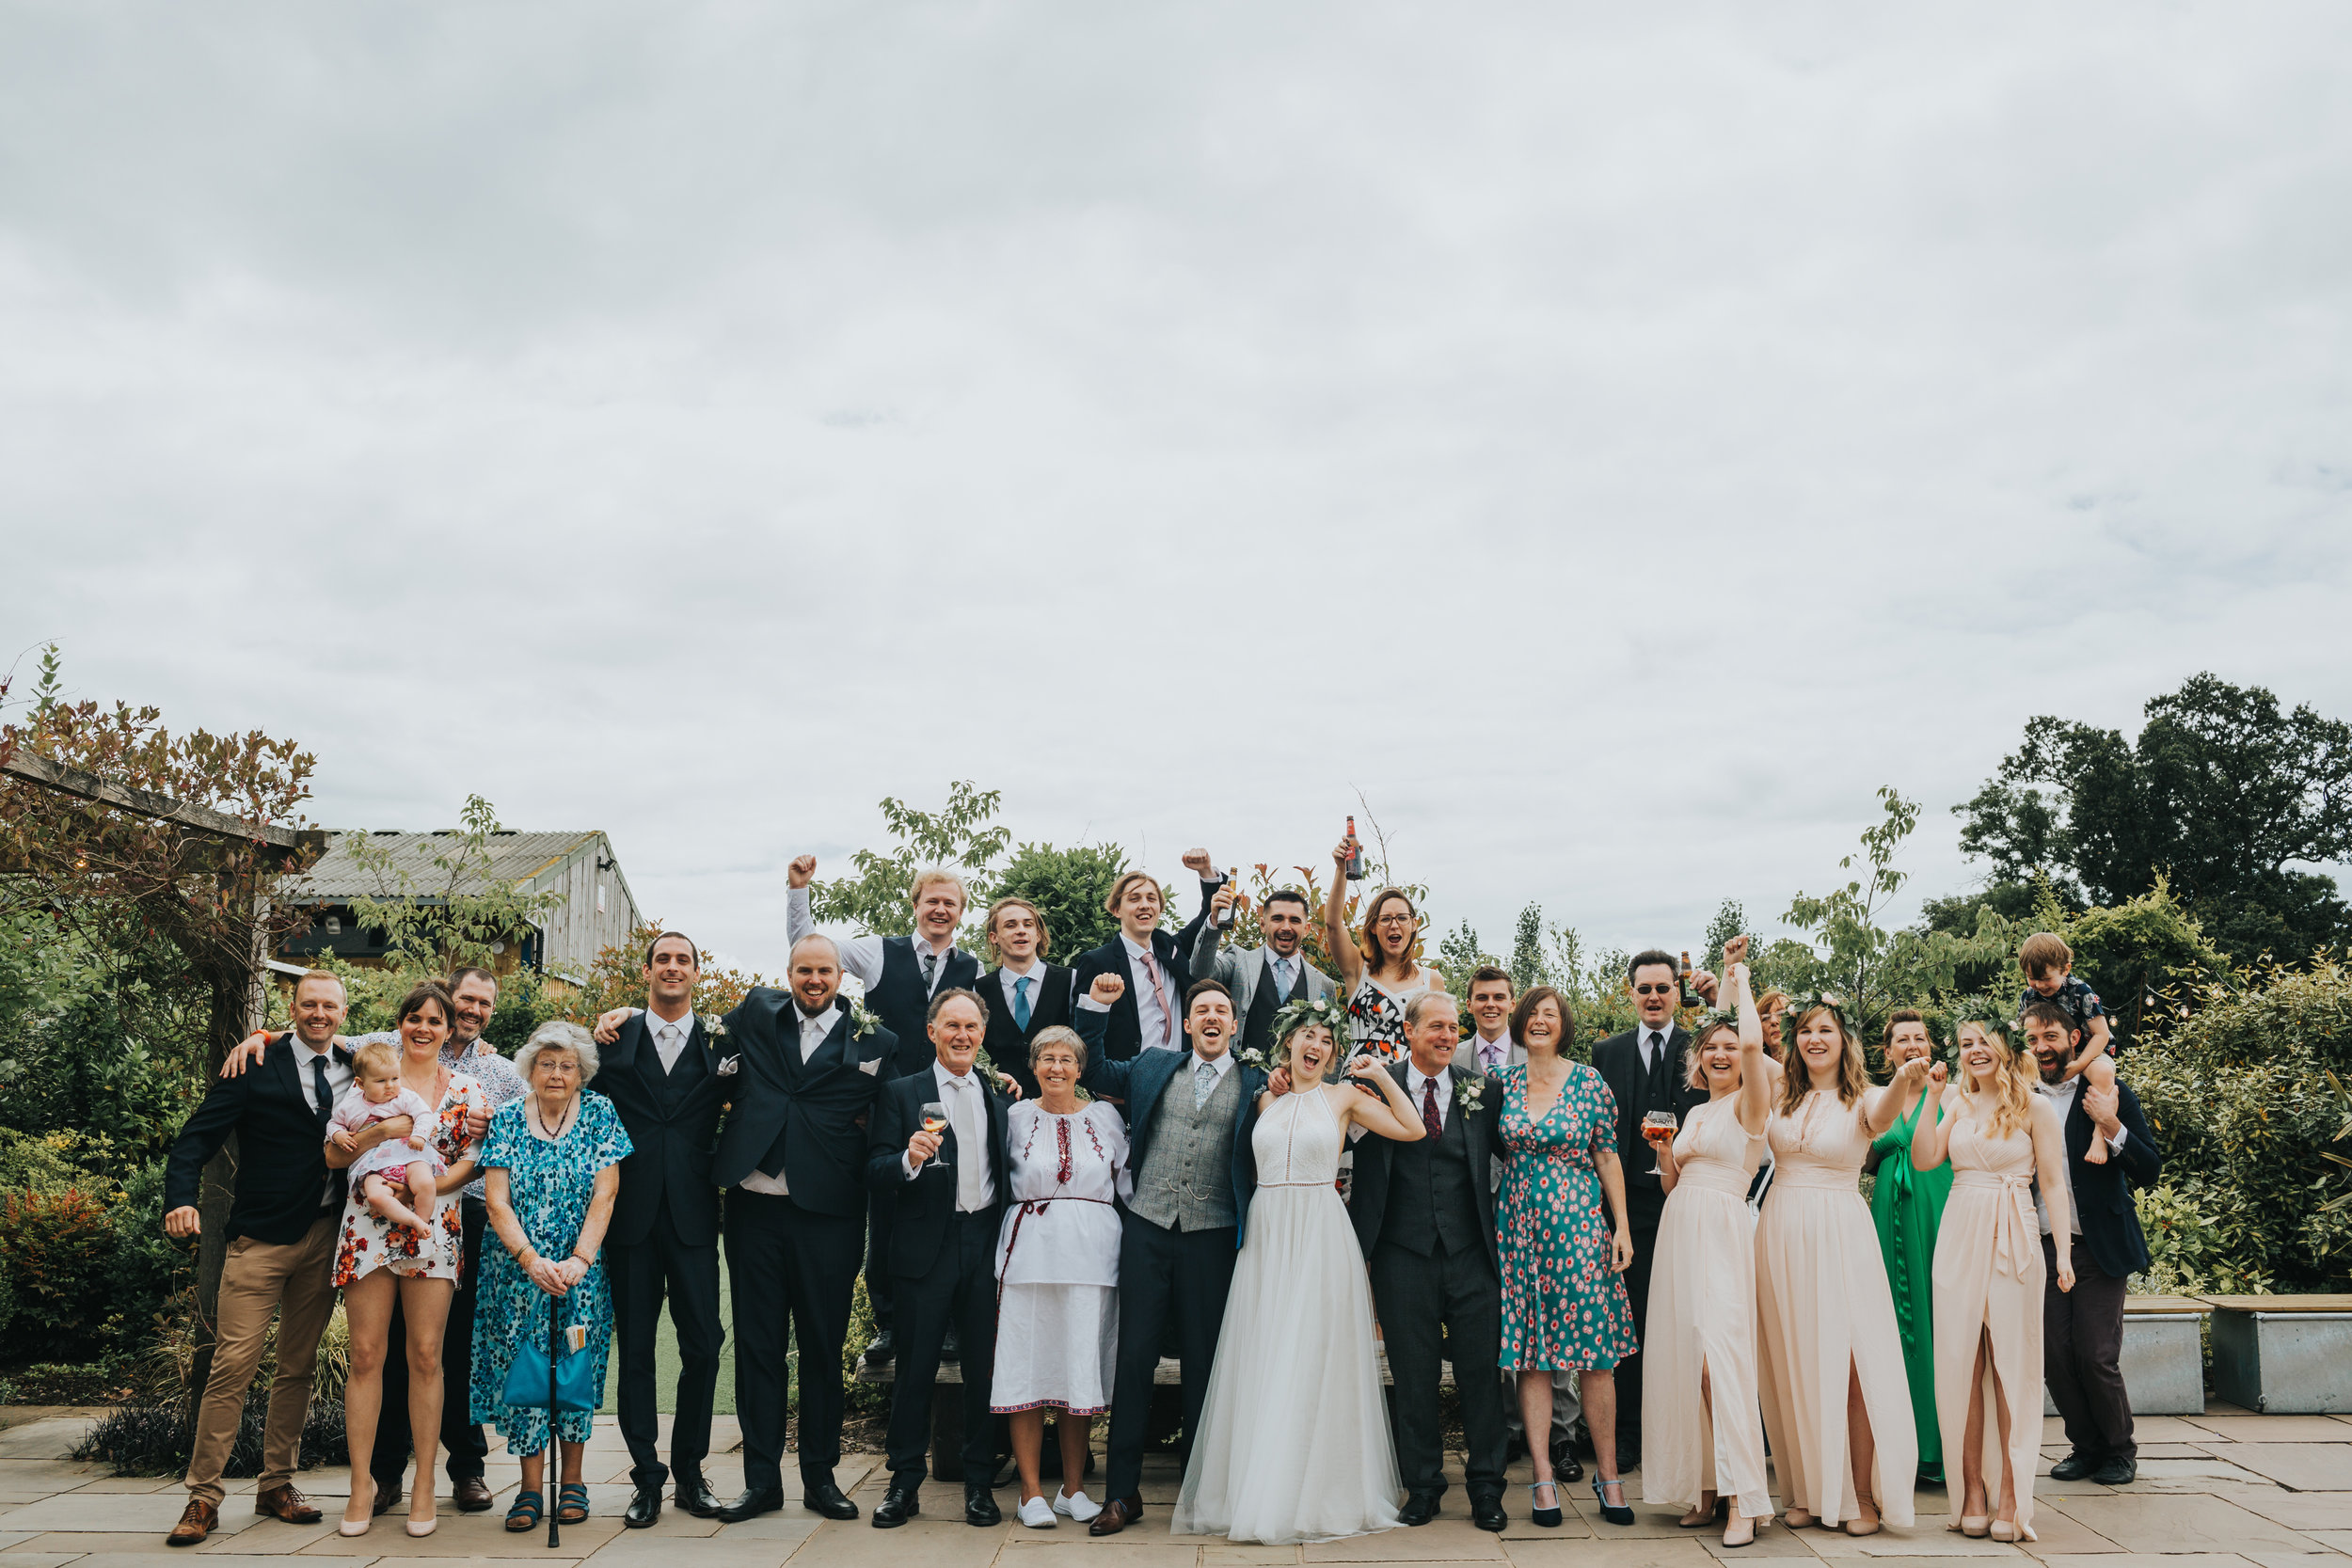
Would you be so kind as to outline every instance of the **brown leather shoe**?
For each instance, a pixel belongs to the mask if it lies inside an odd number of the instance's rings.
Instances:
[[[493,1505],[493,1496],[484,1477],[476,1476],[463,1479],[453,1484],[455,1505],[463,1513],[477,1513],[488,1511]]]
[[[271,1516],[291,1524],[306,1525],[318,1522],[322,1516],[321,1512],[290,1482],[256,1494],[255,1503],[257,1514]]]
[[[380,1516],[402,1504],[404,1494],[402,1484],[397,1480],[389,1485],[378,1481],[372,1510],[372,1516]]]
[[[1139,1497],[1110,1502],[1089,1526],[1089,1536],[1109,1536],[1119,1533],[1140,1517],[1142,1507]]]
[[[217,1505],[197,1497],[191,1497],[177,1524],[167,1537],[167,1544],[177,1547],[195,1545],[203,1542],[218,1523],[219,1516]]]

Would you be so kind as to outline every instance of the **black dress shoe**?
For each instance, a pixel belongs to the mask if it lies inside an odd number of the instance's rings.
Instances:
[[[2074,1449],[2053,1465],[2050,1479],[2063,1482],[2071,1482],[2089,1479],[2099,1466],[2097,1457],[2081,1449]]]
[[[647,1528],[657,1522],[660,1514],[662,1503],[661,1486],[657,1484],[649,1486],[637,1486],[622,1518],[626,1528]]]
[[[895,1345],[893,1329],[887,1326],[880,1328],[864,1352],[863,1358],[868,1365],[877,1367],[889,1364],[895,1358]]]
[[[703,1518],[718,1517],[724,1505],[700,1475],[678,1475],[673,1477],[673,1499],[681,1510],[693,1516]]]
[[[965,1488],[964,1518],[967,1524],[984,1527],[995,1526],[1001,1523],[1002,1517],[1000,1510],[990,1488],[985,1485],[967,1484]]]
[[[2108,1457],[2090,1477],[2092,1483],[2108,1486],[2122,1486],[2132,1484],[2137,1479],[2137,1457],[2118,1455]]]
[[[859,1517],[858,1506],[842,1492],[830,1475],[819,1477],[803,1476],[803,1506],[828,1518],[846,1521]]]
[[[1584,1476],[1582,1462],[1577,1455],[1573,1439],[1560,1439],[1553,1444],[1552,1454],[1556,1479],[1568,1482],[1580,1481]]]
[[[888,1528],[899,1527],[919,1513],[919,1484],[903,1484],[894,1481],[888,1489],[882,1501],[875,1508],[871,1519],[872,1528]]]
[[[714,1516],[724,1524],[740,1523],[781,1509],[784,1499],[780,1486],[755,1490],[747,1490],[718,1510]]]
[[[1507,1522],[1507,1516],[1500,1497],[1496,1496],[1473,1496],[1470,1500],[1472,1521],[1476,1528],[1496,1532],[1503,1531]]]
[[[1399,1523],[1408,1527],[1419,1527],[1428,1524],[1438,1516],[1439,1510],[1439,1499],[1436,1495],[1417,1493],[1408,1497],[1399,1514]]]

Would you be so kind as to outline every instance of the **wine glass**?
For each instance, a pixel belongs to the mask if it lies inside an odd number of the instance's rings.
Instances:
[[[1672,1139],[1678,1125],[1678,1117],[1671,1110],[1653,1110],[1646,1113],[1643,1119],[1643,1135],[1654,1148]],[[1649,1175],[1662,1175],[1655,1161]]]
[[[922,1127],[927,1132],[936,1134],[944,1134],[948,1126],[947,1111],[943,1101],[925,1102],[920,1108],[919,1114]],[[941,1168],[949,1168],[950,1164],[945,1142],[931,1162]]]

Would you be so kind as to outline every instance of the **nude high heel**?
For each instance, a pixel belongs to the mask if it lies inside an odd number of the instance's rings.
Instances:
[[[1727,1548],[1742,1547],[1752,1544],[1760,1530],[1768,1527],[1772,1521],[1772,1515],[1748,1516],[1733,1513],[1723,1536],[1723,1544]]]
[[[1882,1528],[1882,1521],[1875,1517],[1867,1520],[1858,1516],[1843,1522],[1843,1531],[1851,1537],[1867,1537],[1879,1533]],[[1879,1512],[1874,1497],[1867,1495],[1857,1497],[1857,1509],[1867,1507],[1874,1515]]]

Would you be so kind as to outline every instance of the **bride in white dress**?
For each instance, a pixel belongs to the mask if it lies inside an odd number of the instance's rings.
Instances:
[[[1349,1124],[1401,1142],[1421,1139],[1424,1127],[1395,1080],[1370,1056],[1357,1058],[1348,1072],[1380,1096],[1323,1079],[1338,1054],[1332,1027],[1345,1013],[1327,1001],[1292,1004],[1275,1021],[1276,1058],[1286,1064],[1295,1093],[1263,1095],[1252,1140],[1257,1177],[1200,1422],[1170,1528],[1176,1534],[1224,1534],[1233,1541],[1281,1544],[1365,1534],[1397,1526],[1400,1481],[1377,1366],[1369,1285],[1363,1257],[1335,1183]]]

